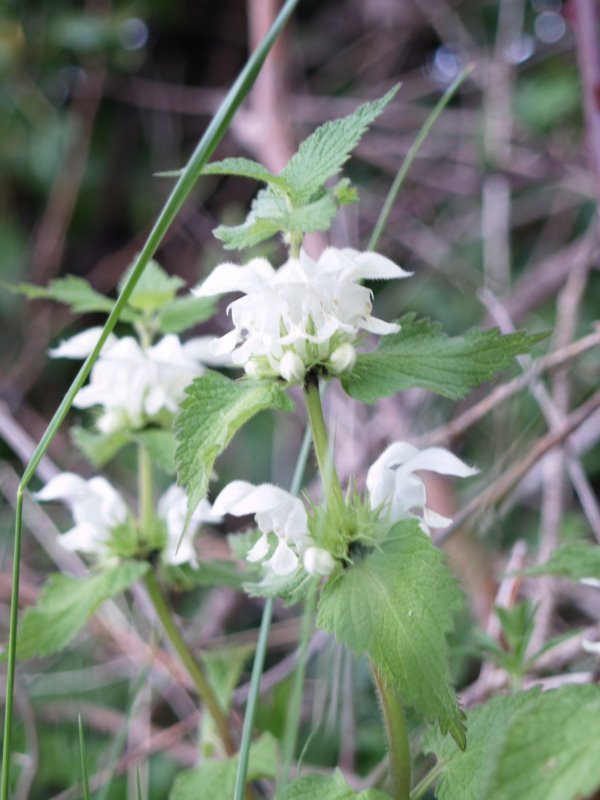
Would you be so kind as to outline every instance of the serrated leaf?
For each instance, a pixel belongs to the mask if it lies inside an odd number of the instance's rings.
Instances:
[[[348,785],[340,771],[336,770],[332,776],[306,776],[295,780],[287,786],[280,800],[314,800],[318,798],[322,800],[390,800],[390,795],[375,789],[368,789],[356,794]]]
[[[137,582],[149,569],[149,563],[128,561],[107,569],[100,573],[83,578],[78,578],[58,573],[51,575],[44,587],[36,606],[27,609],[19,626],[17,645],[17,658],[21,660],[46,656],[64,649],[80,630],[103,602],[119,594]]]
[[[50,299],[67,305],[76,313],[84,313],[97,311],[108,312],[112,309],[113,301],[101,294],[95,291],[85,279],[70,274],[65,277],[53,280],[46,287],[28,283],[22,283],[15,285],[4,284],[9,290],[23,295],[30,299]]]
[[[380,99],[360,105],[351,115],[327,122],[315,130],[300,146],[297,152],[280,173],[291,187],[295,205],[307,203],[332,175],[337,174],[370,125],[381,113],[398,91],[400,85],[396,85]]]
[[[244,582],[248,580],[249,573],[242,571],[232,562],[223,560],[213,560],[211,561],[202,561],[198,567],[193,567],[187,564],[165,566],[164,571],[167,582],[182,589],[187,590],[200,586],[204,587],[227,586],[238,590],[242,589]]]
[[[152,461],[170,476],[176,474],[175,463],[175,457],[176,443],[174,431],[166,429],[148,429],[135,433],[135,440],[144,446],[148,452]]]
[[[292,605],[303,599],[308,593],[312,581],[310,576],[303,569],[299,569],[290,575],[278,576],[270,570],[264,572],[259,581],[246,581],[243,585],[244,590],[250,597],[281,598],[287,606]]]
[[[191,328],[209,319],[214,315],[216,307],[215,298],[202,298],[191,296],[177,297],[161,309],[157,316],[156,321],[160,332],[164,334],[178,334]]]
[[[545,800],[571,800],[591,796],[600,786],[600,687],[593,685],[564,687],[558,690],[542,693],[536,690],[506,697],[497,697],[468,713],[469,745],[465,753],[457,751],[439,736],[430,736],[427,745],[446,766],[435,794],[439,800]]]
[[[261,164],[250,159],[238,157],[240,158],[229,158],[208,164],[203,170],[203,174],[229,175],[250,178],[273,186],[287,194],[289,191],[289,187],[284,177],[274,174]]]
[[[485,330],[471,330],[465,336],[449,337],[441,331],[439,325],[427,319],[417,319],[413,313],[400,318],[401,331],[382,338],[379,348],[375,352],[359,355],[352,371],[343,381],[344,389],[355,399],[365,403],[372,403],[381,398],[409,388],[419,387],[456,400],[466,396],[472,388],[492,379],[499,372],[511,366],[516,355],[530,351],[535,344],[547,337],[546,333],[529,335],[525,331],[504,335],[496,328]]]
[[[132,442],[131,434],[126,430],[105,434],[84,428],[80,426],[74,426],[70,432],[72,440],[89,461],[96,467],[102,467],[116,455],[123,447]]]
[[[307,233],[328,230],[337,213],[338,208],[331,194],[327,193],[320,198],[311,203],[303,206],[290,212],[283,217],[281,223],[283,231],[298,231],[302,233]]]
[[[188,499],[188,513],[192,512],[207,492],[209,481],[216,458],[227,446],[235,434],[249,419],[262,410],[273,409],[284,411],[293,411],[293,403],[281,386],[274,381],[253,381],[245,379],[234,381],[214,371],[207,371],[189,386],[175,422],[176,437],[178,442],[175,457],[179,484],[186,488]]]
[[[148,263],[128,300],[128,305],[137,310],[146,313],[153,313],[172,301],[178,290],[186,284],[180,277],[170,275],[155,261],[151,259]],[[125,273],[119,284],[119,288],[122,289],[135,265],[132,265]]]
[[[544,564],[521,571],[519,574],[531,576],[546,575],[563,576],[577,581],[588,578],[600,580],[600,546],[594,543],[581,541],[565,544],[556,549],[549,560]]]
[[[232,758],[221,760],[207,760],[193,769],[184,771],[177,776],[172,790],[169,796],[169,800],[198,800],[198,798],[231,798],[234,794],[238,759],[237,755]],[[272,735],[265,733],[250,748],[247,778],[248,782],[264,778],[275,778],[279,758],[277,742]]]
[[[376,663],[383,678],[396,688],[404,703],[412,706],[429,721],[437,721],[443,733],[449,732],[461,747],[465,746],[464,718],[450,684],[446,636],[453,627],[452,614],[460,606],[461,596],[455,580],[446,566],[444,556],[422,531],[417,520],[405,520],[395,525],[379,550],[374,552],[328,582],[322,590],[317,621],[317,626],[333,634],[359,656],[365,653]]]
[[[213,234],[224,243],[226,249],[242,249],[253,246],[269,238],[282,230],[281,220],[289,211],[288,206],[282,198],[276,196],[269,188],[260,190],[252,202],[251,209],[244,223],[238,226],[220,226],[213,230]]]

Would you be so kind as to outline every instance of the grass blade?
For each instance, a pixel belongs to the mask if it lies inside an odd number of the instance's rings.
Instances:
[[[78,721],[80,754],[82,778],[83,798],[85,800],[89,800],[90,796],[89,781],[89,776],[85,744],[82,720],[79,714]]]
[[[25,469],[17,493],[9,640],[8,647],[5,713],[0,800],[9,800],[11,743],[19,582],[19,571],[21,547],[23,494],[54,437],[66,417],[79,390],[85,381],[103,346],[116,324],[144,269],[154,254],[174,219],[190,193],[203,168],[228,128],[235,113],[250,90],[271,48],[300,0],[287,0],[271,28],[249,60],[228,93],[191,156],[158,217],[138,257],[133,270],[120,293],[106,322],[97,344],[82,366],[58,408]]]

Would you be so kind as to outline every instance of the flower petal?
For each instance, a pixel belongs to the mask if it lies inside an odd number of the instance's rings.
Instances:
[[[274,573],[279,576],[284,576],[292,573],[297,569],[299,562],[298,558],[283,538],[279,543],[273,555],[269,561],[265,562],[265,566],[270,566]]]
[[[65,500],[72,498],[87,491],[87,482],[79,476],[73,473],[66,472],[58,475],[53,478],[39,491],[34,494],[36,499],[42,501]]]
[[[246,557],[248,561],[252,563],[260,561],[268,554],[269,549],[268,534],[263,533],[248,553]]]
[[[84,331],[66,340],[62,340],[56,347],[49,350],[49,355],[53,358],[60,358],[83,359],[89,355],[97,344],[103,329],[102,327],[96,326]],[[110,334],[105,343],[102,352],[105,353],[119,340],[114,335]]]
[[[216,267],[202,284],[192,290],[192,294],[198,297],[212,296],[234,292],[246,293],[258,290],[263,286],[264,282],[270,280],[274,276],[275,272],[269,262],[261,257],[251,260],[246,266],[240,266],[230,262],[226,262]]]
[[[423,518],[426,525],[433,528],[445,528],[452,524],[452,519],[444,516],[424,506],[423,509]]]
[[[478,474],[478,470],[469,466],[449,451],[443,448],[437,447],[431,447],[418,452],[408,460],[404,462],[401,467],[402,471],[411,472],[418,470],[427,470],[446,475],[451,475],[459,477],[469,477]]]

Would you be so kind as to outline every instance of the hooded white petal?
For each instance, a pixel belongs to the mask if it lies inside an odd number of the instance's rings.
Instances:
[[[187,499],[185,491],[182,487],[174,484],[161,497],[158,504],[158,515],[166,523],[167,535],[165,547],[162,554],[163,561],[168,564],[176,565],[189,563],[193,566],[198,566],[197,555],[194,546],[194,541],[200,525],[204,523],[217,523],[221,521],[220,517],[215,514],[208,500],[202,500],[195,510],[186,528],[184,529],[187,516]]]
[[[54,358],[84,359],[92,352],[98,341],[102,332],[103,328],[97,326],[88,329],[66,340],[62,340],[57,347],[49,350],[49,355]],[[107,352],[118,340],[114,335],[110,334],[105,343],[102,352]]]
[[[272,557],[264,564],[272,569],[275,574],[279,576],[285,576],[294,572],[297,568],[299,564],[299,560],[297,556],[284,539],[281,539],[278,544]]]
[[[460,477],[468,477],[477,474],[477,470],[469,466],[445,449],[436,447],[420,450],[406,442],[396,442],[389,446],[374,463],[368,471],[366,483],[372,509],[381,508],[391,522],[417,515],[421,516],[426,527],[446,527],[453,521],[426,507],[427,498],[425,485],[419,476],[414,473],[420,469]]]

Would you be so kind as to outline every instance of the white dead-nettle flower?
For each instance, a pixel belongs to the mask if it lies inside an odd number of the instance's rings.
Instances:
[[[240,292],[245,295],[228,306],[235,329],[219,340],[217,352],[230,353],[233,363],[243,367],[250,376],[277,375],[289,381],[301,381],[306,370],[317,364],[323,364],[337,374],[351,368],[355,358],[353,345],[361,331],[384,335],[397,332],[400,326],[371,317],[372,292],[360,284],[360,280],[397,279],[410,275],[390,260],[374,252],[361,252],[351,249],[326,248],[316,262],[302,250],[299,259],[290,259],[276,271],[265,258],[254,259],[244,266],[227,263],[219,265],[193,293],[201,297]]]
[[[426,528],[430,526],[435,528],[446,527],[451,524],[452,520],[439,514],[426,506],[427,497],[425,483],[414,473],[421,470],[460,477],[471,477],[479,472],[466,464],[446,449],[437,447],[428,448],[421,450],[406,442],[395,442],[387,448],[368,470],[366,483],[372,509],[381,508],[381,512],[391,522],[416,516],[421,517]]]
[[[315,547],[308,531],[308,517],[304,506],[300,499],[280,488],[270,484],[254,485],[245,481],[234,481],[226,486],[217,497],[213,505],[213,513],[220,515],[230,514],[236,516],[245,516],[253,513],[261,535],[247,555],[247,560],[251,562],[263,561],[271,550],[270,537],[272,533],[279,540],[272,555],[264,564],[279,576],[291,575],[298,567],[301,559],[313,549],[321,554],[320,560],[309,555],[308,564],[304,561],[307,571],[315,575],[328,575],[336,564],[325,550]],[[326,570],[324,557],[329,559]]]
[[[125,501],[106,479],[97,476],[87,481],[74,473],[61,473],[50,481],[36,496],[40,501],[60,501],[70,509],[75,525],[60,537],[61,545],[71,551],[78,551],[101,559],[109,557],[112,553],[110,545],[116,528],[127,523],[131,516]],[[200,524],[207,522],[217,523],[221,519],[214,514],[208,501],[204,499],[196,509],[184,533],[184,525],[186,517],[186,498],[184,490],[173,484],[158,502],[158,517],[164,524],[164,539],[161,557],[164,563],[174,565],[188,563],[195,567],[199,565],[193,543]]]
[[[132,335],[121,338],[109,336],[91,372],[89,383],[80,390],[73,403],[78,408],[102,407],[103,412],[96,424],[102,432],[109,433],[124,428],[138,428],[153,420],[162,412],[176,413],[187,384],[204,372],[204,364],[211,360],[210,353],[214,350],[212,339],[198,338],[184,344],[174,334],[168,334],[154,344],[144,349]],[[50,352],[51,357],[86,358],[97,342],[102,329],[92,328],[60,344]]]

